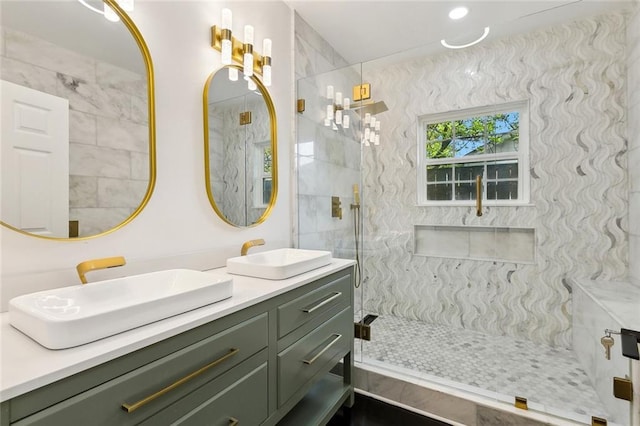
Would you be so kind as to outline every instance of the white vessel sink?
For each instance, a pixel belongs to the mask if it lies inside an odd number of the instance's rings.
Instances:
[[[38,292],[17,297],[9,301],[9,320],[10,324],[49,349],[63,349],[87,343],[213,303],[231,297],[233,288],[232,276],[224,274],[215,274],[185,269],[174,269],[85,284]]]
[[[330,264],[332,259],[332,253],[327,251],[284,248],[231,258],[227,260],[227,272],[232,274],[277,280],[284,279],[307,272],[314,269]]]

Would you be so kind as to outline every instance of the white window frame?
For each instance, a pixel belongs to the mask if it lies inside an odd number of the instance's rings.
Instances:
[[[264,150],[271,147],[270,141],[254,142],[255,157],[254,168],[254,208],[266,208],[269,204],[263,203],[264,196],[263,189],[263,179],[268,178],[272,178],[272,192],[273,190],[273,178],[272,173],[264,173]]]
[[[529,133],[529,100],[507,103],[425,115],[418,117],[417,164],[417,206],[475,206],[475,200],[427,200],[427,187],[426,172],[427,166],[450,164],[483,163],[485,167],[494,161],[517,159],[518,165],[518,199],[508,200],[486,200],[487,179],[483,175],[483,202],[493,206],[513,206],[528,205],[530,200]],[[519,112],[519,139],[517,152],[473,155],[457,158],[448,158],[428,159],[426,155],[426,145],[427,125],[441,122],[461,120],[486,115],[514,112]]]

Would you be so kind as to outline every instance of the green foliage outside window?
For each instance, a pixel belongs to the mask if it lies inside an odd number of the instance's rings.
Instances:
[[[497,148],[507,142],[513,142],[514,146],[510,151],[517,150],[517,143],[519,136],[519,113],[511,112],[459,120],[427,124],[427,137],[426,150],[427,158],[431,159],[461,157],[496,152]]]

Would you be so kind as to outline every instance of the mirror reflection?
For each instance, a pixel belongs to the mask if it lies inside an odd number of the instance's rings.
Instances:
[[[241,227],[257,225],[266,219],[274,202],[276,193],[276,163],[275,120],[273,106],[266,88],[256,79],[251,78],[257,87],[253,90],[249,88],[241,70],[231,66],[212,73],[205,88],[206,161],[207,177],[207,192],[214,208],[218,215],[229,224]],[[233,79],[237,69],[238,78],[234,81],[229,79],[230,72]]]
[[[154,179],[152,127],[151,71],[150,58],[137,31],[129,30],[127,21],[112,22],[78,2],[24,1],[2,1],[1,6],[1,29],[5,48],[1,51],[2,109],[2,222],[12,228],[38,236],[60,238],[87,237],[110,231],[126,223],[140,211],[150,196]],[[101,10],[102,2],[88,1]]]

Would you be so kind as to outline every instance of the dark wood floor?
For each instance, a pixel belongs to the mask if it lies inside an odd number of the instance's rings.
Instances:
[[[447,423],[422,416],[410,411],[380,401],[375,399],[356,393],[355,402],[354,406],[350,409],[341,409],[332,419],[327,426],[436,426],[451,426]]]

